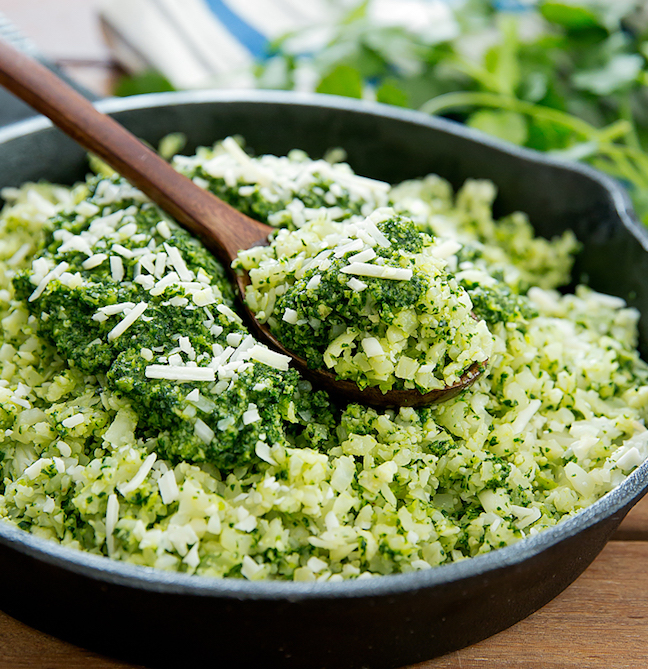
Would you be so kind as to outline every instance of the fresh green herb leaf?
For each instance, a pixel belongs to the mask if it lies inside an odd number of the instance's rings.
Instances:
[[[396,85],[386,80],[376,91],[376,98],[378,102],[395,105],[395,106],[408,107],[409,105],[409,97],[405,91],[404,91]]]
[[[572,3],[562,2],[553,2],[547,1],[540,4],[539,8],[542,15],[549,22],[571,30],[580,30],[594,28],[601,26],[595,13],[585,6]]]
[[[363,83],[358,71],[351,67],[346,65],[339,65],[329,74],[322,78],[316,90],[318,93],[322,93],[338,95],[355,98],[362,98],[362,93]]]
[[[117,96],[124,97],[134,95],[161,92],[165,92],[174,91],[175,89],[168,79],[158,72],[154,71],[147,71],[140,74],[122,77],[118,82],[113,93]]]
[[[479,110],[471,115],[466,123],[472,127],[499,138],[513,143],[519,145],[524,145],[527,140],[528,136],[527,122],[524,116],[515,112],[503,111]]]

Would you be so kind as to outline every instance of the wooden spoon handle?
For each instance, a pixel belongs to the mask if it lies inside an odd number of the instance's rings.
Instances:
[[[239,250],[264,242],[272,228],[245,216],[207,191],[197,186],[115,121],[96,110],[92,104],[44,66],[0,40],[0,83],[39,112],[50,118],[52,122],[86,149],[94,153],[143,192],[192,233],[202,238],[205,243],[222,261],[229,264]]]

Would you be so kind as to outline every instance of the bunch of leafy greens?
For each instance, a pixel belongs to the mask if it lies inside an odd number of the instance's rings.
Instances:
[[[305,79],[318,92],[361,98],[372,98],[385,103],[416,108],[432,114],[441,114],[513,143],[552,153],[563,158],[585,161],[622,181],[628,187],[639,216],[648,225],[648,20],[637,0],[547,0],[492,3],[488,0],[467,0],[450,4],[455,34],[434,37],[410,26],[375,21],[371,0],[362,1],[331,28],[326,48],[306,55],[295,47],[300,41],[290,34],[275,44],[272,54],[257,67],[258,86],[265,88],[304,88]]]

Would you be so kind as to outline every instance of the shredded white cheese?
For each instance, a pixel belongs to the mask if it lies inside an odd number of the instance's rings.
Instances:
[[[362,224],[364,228],[376,242],[380,246],[386,248],[391,246],[391,242],[389,240],[377,227],[376,222],[380,222],[393,216],[393,211],[389,210],[392,213],[379,215],[380,210],[377,210],[374,214],[366,219]]]
[[[65,419],[61,422],[62,426],[66,428],[71,429],[85,422],[85,418],[83,413],[77,413]]]
[[[359,251],[363,248],[364,242],[360,239],[356,239],[336,248],[333,255],[337,258],[341,258],[343,256],[348,252]]]
[[[241,323],[240,317],[231,309],[227,305],[223,304],[218,304],[216,308],[219,312],[229,318],[231,322]]]
[[[165,239],[171,238],[171,232],[168,223],[163,220],[156,225],[156,229],[159,234]]]
[[[200,438],[204,443],[208,444],[214,439],[215,435],[214,431],[203,421],[199,418],[195,420],[194,428],[194,432],[198,438]]]
[[[117,324],[108,334],[108,341],[112,341],[124,333],[144,312],[148,308],[148,303],[144,302],[141,302],[133,307],[120,323]]]
[[[114,538],[113,533],[119,518],[119,502],[116,494],[113,493],[109,495],[108,499],[105,523],[106,527],[106,539],[109,556],[114,552]]]
[[[298,315],[297,311],[293,310],[294,309],[287,308],[283,315],[282,320],[290,324],[296,324],[298,319]]]
[[[132,302],[124,302],[105,306],[99,308],[98,312],[102,313],[108,316],[115,315],[123,312],[127,310],[132,310],[136,305]]]
[[[363,339],[362,338],[361,343],[362,347],[366,355],[370,358],[385,355],[385,353],[378,339],[374,337],[367,337]]]
[[[255,446],[255,452],[259,458],[272,465],[276,465],[277,464],[276,460],[272,457],[270,447],[266,442],[259,440]]]
[[[367,288],[367,284],[364,282],[354,277],[352,277],[347,284],[351,289],[355,291],[360,292]]]
[[[125,247],[120,244],[115,244],[112,246],[112,250],[117,253],[121,256],[127,259],[130,259],[134,257],[134,252],[129,249]]]
[[[160,279],[164,274],[166,267],[167,254],[162,251],[156,254],[155,259],[155,268],[154,273],[156,278]]]
[[[348,260],[349,263],[357,262],[362,263],[368,262],[376,257],[376,254],[373,248],[369,248],[349,257]]]
[[[108,255],[104,253],[99,253],[91,256],[85,260],[82,264],[82,268],[85,270],[89,270],[97,267],[103,263],[108,257]]]
[[[445,259],[456,254],[462,247],[460,243],[452,239],[448,239],[433,247],[433,252],[436,257],[443,259]]]
[[[168,255],[169,261],[177,273],[181,281],[191,282],[194,278],[193,272],[188,269],[179,250],[175,247],[165,243],[164,247]]]
[[[344,267],[340,270],[342,273],[393,280],[402,280],[407,281],[412,278],[413,272],[411,269],[399,268],[388,266],[383,266],[360,262],[354,262]]]
[[[7,262],[8,265],[14,267],[20,264],[28,254],[32,247],[31,243],[27,242],[21,245],[21,246]]]
[[[314,275],[309,281],[306,286],[307,290],[312,290],[316,289],[319,285],[321,281],[321,275],[317,274],[319,275]]]
[[[174,472],[171,469],[161,476],[158,481],[158,486],[163,503],[166,505],[170,504],[179,498],[179,489],[176,481]]]
[[[146,478],[152,467],[157,457],[156,453],[150,453],[142,464],[136,474],[130,482],[121,484],[117,486],[120,493],[125,496],[140,487]]]
[[[179,281],[179,275],[175,272],[170,272],[156,283],[150,290],[150,294],[153,296],[161,296],[164,290],[168,287]]]
[[[243,413],[242,418],[244,425],[247,425],[261,420],[257,405],[253,403],[249,403],[247,410]]]
[[[256,344],[249,349],[248,354],[249,358],[267,365],[282,371],[287,371],[289,367],[290,357],[271,350],[258,344]]]
[[[229,333],[226,338],[226,343],[227,341],[228,346],[237,347],[239,346],[243,338],[243,334],[239,333]]]
[[[124,275],[124,269],[122,260],[120,256],[110,256],[110,265],[111,275],[114,281],[119,282],[123,281]]]
[[[29,303],[39,298],[49,283],[51,281],[59,277],[69,268],[69,264],[67,262],[63,261],[43,278],[29,298]]]
[[[147,378],[156,379],[173,380],[182,382],[195,381],[214,381],[216,378],[216,370],[210,367],[190,367],[166,365],[150,365],[145,368],[145,375]]]

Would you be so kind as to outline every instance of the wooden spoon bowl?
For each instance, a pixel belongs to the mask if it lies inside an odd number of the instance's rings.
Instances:
[[[394,389],[383,393],[376,385],[362,389],[354,382],[338,378],[333,374],[323,369],[310,368],[306,360],[287,349],[277,340],[266,324],[260,323],[247,305],[244,298],[246,287],[250,284],[248,273],[239,271],[235,277],[238,293],[244,310],[248,317],[248,324],[253,334],[270,345],[274,349],[292,358],[291,364],[318,389],[327,390],[335,400],[341,394],[345,402],[362,404],[379,408],[404,406],[409,407],[427,406],[451,399],[470,386],[480,377],[488,361],[482,363],[476,362],[463,373],[458,383],[424,393],[414,389]]]

